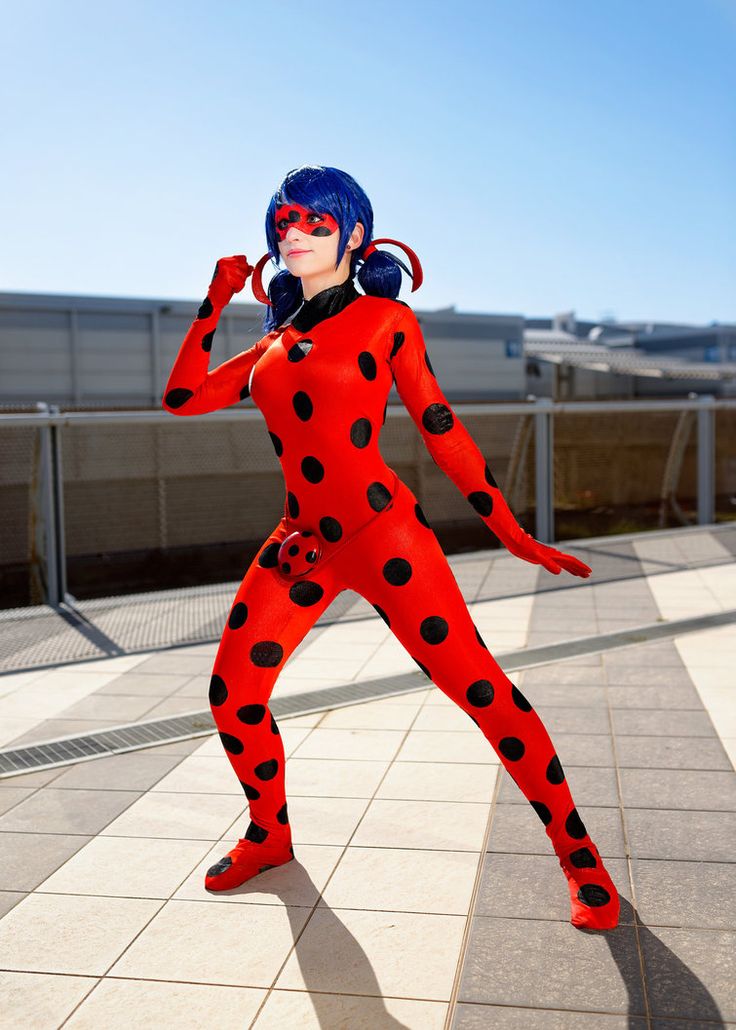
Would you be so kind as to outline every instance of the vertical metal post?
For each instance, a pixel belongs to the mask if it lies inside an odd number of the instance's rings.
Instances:
[[[541,542],[550,544],[554,543],[554,519],[553,496],[554,487],[553,466],[553,401],[549,398],[536,398],[535,403],[535,489],[536,519],[535,536]]]
[[[61,427],[54,424],[50,428],[51,456],[51,484],[54,518],[56,573],[58,596],[56,603],[67,600],[67,580],[65,538],[63,489],[62,454]],[[49,405],[50,415],[59,415],[59,407],[56,405]]]
[[[699,525],[712,524],[715,520],[715,396],[711,394],[701,394],[698,399],[697,426],[697,519]]]
[[[39,603],[36,599],[41,598],[42,602],[52,606],[58,604],[60,597],[57,570],[55,512],[53,482],[51,425],[46,421],[38,428],[30,488],[30,515],[29,532],[31,576],[31,603]],[[49,414],[49,405],[39,401],[36,406],[44,414]]]

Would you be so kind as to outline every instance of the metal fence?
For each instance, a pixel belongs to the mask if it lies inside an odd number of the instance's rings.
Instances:
[[[36,412],[0,415],[0,494],[1,500],[0,579],[4,609],[238,579],[283,512],[283,476],[260,412],[253,408],[231,409],[199,417],[177,418],[164,411],[66,411],[41,403]],[[686,400],[556,402],[543,398],[518,403],[452,405],[483,453],[519,522],[542,542],[736,519],[736,401],[702,395]],[[434,463],[404,407],[389,408],[379,443],[385,460],[414,491],[447,552],[492,548],[496,541],[457,488]]]

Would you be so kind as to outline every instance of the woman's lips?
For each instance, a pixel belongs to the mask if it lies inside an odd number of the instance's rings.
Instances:
[[[293,250],[289,252],[288,251],[288,256],[297,256],[308,253],[310,252],[307,250]]]

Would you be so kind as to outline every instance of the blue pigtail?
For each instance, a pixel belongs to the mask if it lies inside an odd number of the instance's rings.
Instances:
[[[281,259],[275,225],[275,211],[283,203],[295,203],[332,216],[340,226],[336,269],[342,259],[350,234],[358,221],[364,226],[364,237],[360,247],[351,255],[350,278],[356,277],[365,294],[395,299],[401,287],[401,269],[408,271],[401,261],[386,251],[375,251],[362,261],[362,254],[373,238],[373,208],[365,192],[351,175],[334,167],[305,165],[290,171],[272,197],[266,213],[265,228],[268,250],[274,265],[277,269]],[[301,279],[281,268],[268,284],[267,291],[271,305],[266,307],[263,325],[266,333],[283,324],[297,311],[303,300]]]

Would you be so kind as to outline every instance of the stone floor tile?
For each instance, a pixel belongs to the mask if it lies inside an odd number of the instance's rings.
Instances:
[[[447,1003],[388,998],[371,998],[343,994],[337,995],[303,991],[273,990],[269,996],[264,1007],[253,1026],[253,1030],[281,1030],[296,1026],[303,1030],[327,1030],[331,1028],[345,1028],[351,1030],[384,1030],[416,1027],[422,1030],[443,1030],[447,1008]]]
[[[468,911],[478,864],[478,853],[466,851],[426,851],[384,847],[359,847],[351,845],[346,850],[324,891],[320,906],[326,905],[332,909],[355,909],[466,915]]]
[[[389,798],[402,800],[421,800],[443,802],[455,802],[486,803],[492,798],[494,786],[500,765],[459,763],[393,762],[375,794],[376,798]]]
[[[149,980],[129,980],[106,977],[94,989],[64,1025],[65,1030],[126,1030],[133,1027],[177,1028],[181,1030],[201,1030],[206,1027],[249,1027],[266,993],[264,989],[200,984],[172,983]]]
[[[314,913],[276,982],[277,988],[363,995],[374,997],[388,996],[448,1002],[466,921],[464,916],[319,908]]]
[[[168,899],[210,848],[209,842],[147,838],[137,838],[98,836],[87,843],[38,886],[37,890],[47,893],[162,899]]]
[[[476,1004],[459,1004],[456,1009],[452,1030],[503,1030],[648,1030],[646,1018],[590,1012],[578,1013],[565,1010],[550,1010]],[[691,1030],[688,1026],[679,1030]]]
[[[98,832],[140,797],[139,792],[115,790],[64,790],[48,787],[38,791],[0,818],[0,831],[19,831],[37,834],[44,833],[94,834]]]
[[[140,791],[147,790],[159,780],[181,760],[181,756],[168,753],[161,753],[161,749],[152,748],[143,750],[114,754],[75,764],[61,770],[61,775],[54,780],[54,788],[73,788],[106,789]]]
[[[478,915],[533,919],[570,920],[570,903],[568,882],[554,853],[547,855],[515,855],[500,853],[486,853],[480,889],[474,912]],[[627,861],[623,859],[605,859],[605,865],[620,895],[632,903]],[[633,921],[633,910],[629,906],[621,911],[621,923]]]
[[[623,685],[608,686],[607,690],[610,706],[615,709],[686,709],[702,711],[703,702],[694,686],[673,686],[641,684],[641,686]]]
[[[309,916],[310,909],[270,905],[238,905],[170,900],[157,913],[110,970],[110,976],[269,988]]]
[[[5,1010],[2,1023],[4,1030],[48,1030],[61,1026],[66,1018],[97,982],[95,977],[68,976],[40,973],[0,971],[0,996],[4,999]]]
[[[731,763],[719,738],[664,736],[622,736],[617,736],[616,743],[618,763],[621,768],[656,768],[663,769],[732,771]]]
[[[656,735],[680,737],[717,737],[710,715],[705,710],[648,709],[611,709],[614,732],[618,735],[635,735],[652,736]]]
[[[733,957],[736,952],[736,935],[735,931],[658,927],[652,931],[641,928],[640,938],[652,1016],[712,1021],[711,1025],[721,1026],[723,1021],[736,1021],[736,982]]]
[[[458,996],[458,1001],[517,1006],[532,1005],[536,1007],[645,1015],[643,988],[634,927],[622,924],[609,931],[581,931],[567,922],[561,922],[477,916],[474,920]]]
[[[89,842],[91,836],[59,833],[25,833],[5,831],[0,834],[0,889],[12,891],[31,891],[74,854]]]
[[[648,925],[720,929],[732,929],[736,924],[736,865],[727,862],[665,861],[646,859],[632,859],[632,872],[637,898],[638,915],[641,921]]]
[[[477,852],[481,850],[492,799],[489,793],[485,803],[476,804],[429,800],[407,800],[375,799],[371,801],[350,843],[365,847],[406,848]]]
[[[105,835],[136,837],[165,837],[192,840],[215,840],[225,833],[235,818],[242,815],[247,806],[245,796],[172,793],[151,791],[144,795],[101,831]]]
[[[711,810],[736,811],[736,776],[733,771],[697,771],[666,769],[638,769],[622,768],[620,772],[623,803],[626,808],[652,808],[706,811]]]
[[[610,735],[610,722],[608,710],[604,706],[575,707],[571,706],[539,705],[535,708],[550,733],[567,733],[592,735],[599,734]]]
[[[160,901],[123,898],[106,898],[31,893],[0,920],[0,968],[22,971],[79,974],[87,976],[101,976],[147,923],[161,905]]]
[[[625,818],[630,849],[633,857],[666,860],[694,861],[700,863],[733,861],[734,845],[736,838],[736,813],[715,811],[648,809],[626,809]]]
[[[0,890],[0,919],[25,897],[27,896],[27,892],[8,891]]]

